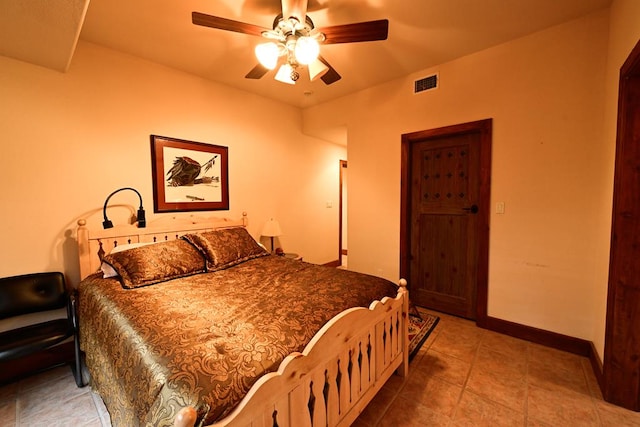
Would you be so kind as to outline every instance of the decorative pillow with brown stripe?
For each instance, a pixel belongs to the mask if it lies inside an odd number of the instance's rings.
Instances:
[[[233,227],[235,228],[220,229],[199,234],[188,234],[181,237],[191,243],[202,252],[206,259],[206,263],[207,271],[214,271],[221,270],[251,259],[270,254],[255,241],[245,228],[241,227]]]
[[[102,260],[112,266],[117,273],[124,288],[130,289],[153,284],[177,278],[205,272],[205,260],[202,253],[188,242],[178,239],[130,249],[120,252],[109,254]]]

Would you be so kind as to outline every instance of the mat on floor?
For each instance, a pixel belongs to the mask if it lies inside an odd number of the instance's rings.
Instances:
[[[424,343],[439,321],[439,317],[423,312],[409,313],[409,337],[410,341],[409,346],[409,360],[410,362]]]

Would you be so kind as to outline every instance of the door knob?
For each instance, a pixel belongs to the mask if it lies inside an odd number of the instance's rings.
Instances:
[[[478,206],[475,204],[474,204],[470,207],[464,208],[462,209],[473,214],[476,214],[479,210]]]

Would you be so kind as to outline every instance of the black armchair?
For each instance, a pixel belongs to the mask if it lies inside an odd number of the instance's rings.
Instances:
[[[0,278],[0,320],[35,313],[45,312],[66,307],[67,317],[55,319],[7,330],[0,333],[0,362],[17,359],[53,346],[73,337],[75,341],[75,362],[73,370],[76,383],[80,388],[83,384],[77,333],[77,322],[74,296],[67,291],[63,274],[59,272],[29,274],[11,277]]]

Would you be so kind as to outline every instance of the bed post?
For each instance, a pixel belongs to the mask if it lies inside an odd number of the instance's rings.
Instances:
[[[194,427],[197,420],[197,412],[192,406],[188,406],[181,409],[178,413],[175,419],[174,423],[174,427]]]
[[[77,222],[77,237],[79,262],[80,274],[80,278],[81,280],[88,276],[91,272],[89,272],[91,263],[90,259],[91,257],[89,241],[89,231],[86,226],[87,222],[85,219],[79,219]]]
[[[403,320],[402,324],[403,324],[403,361],[396,371],[396,374],[402,377],[407,377],[409,372],[409,341],[408,337],[409,315],[409,294],[407,288],[407,281],[404,279],[400,279],[399,284],[400,288],[400,292],[404,294],[402,312]]]

